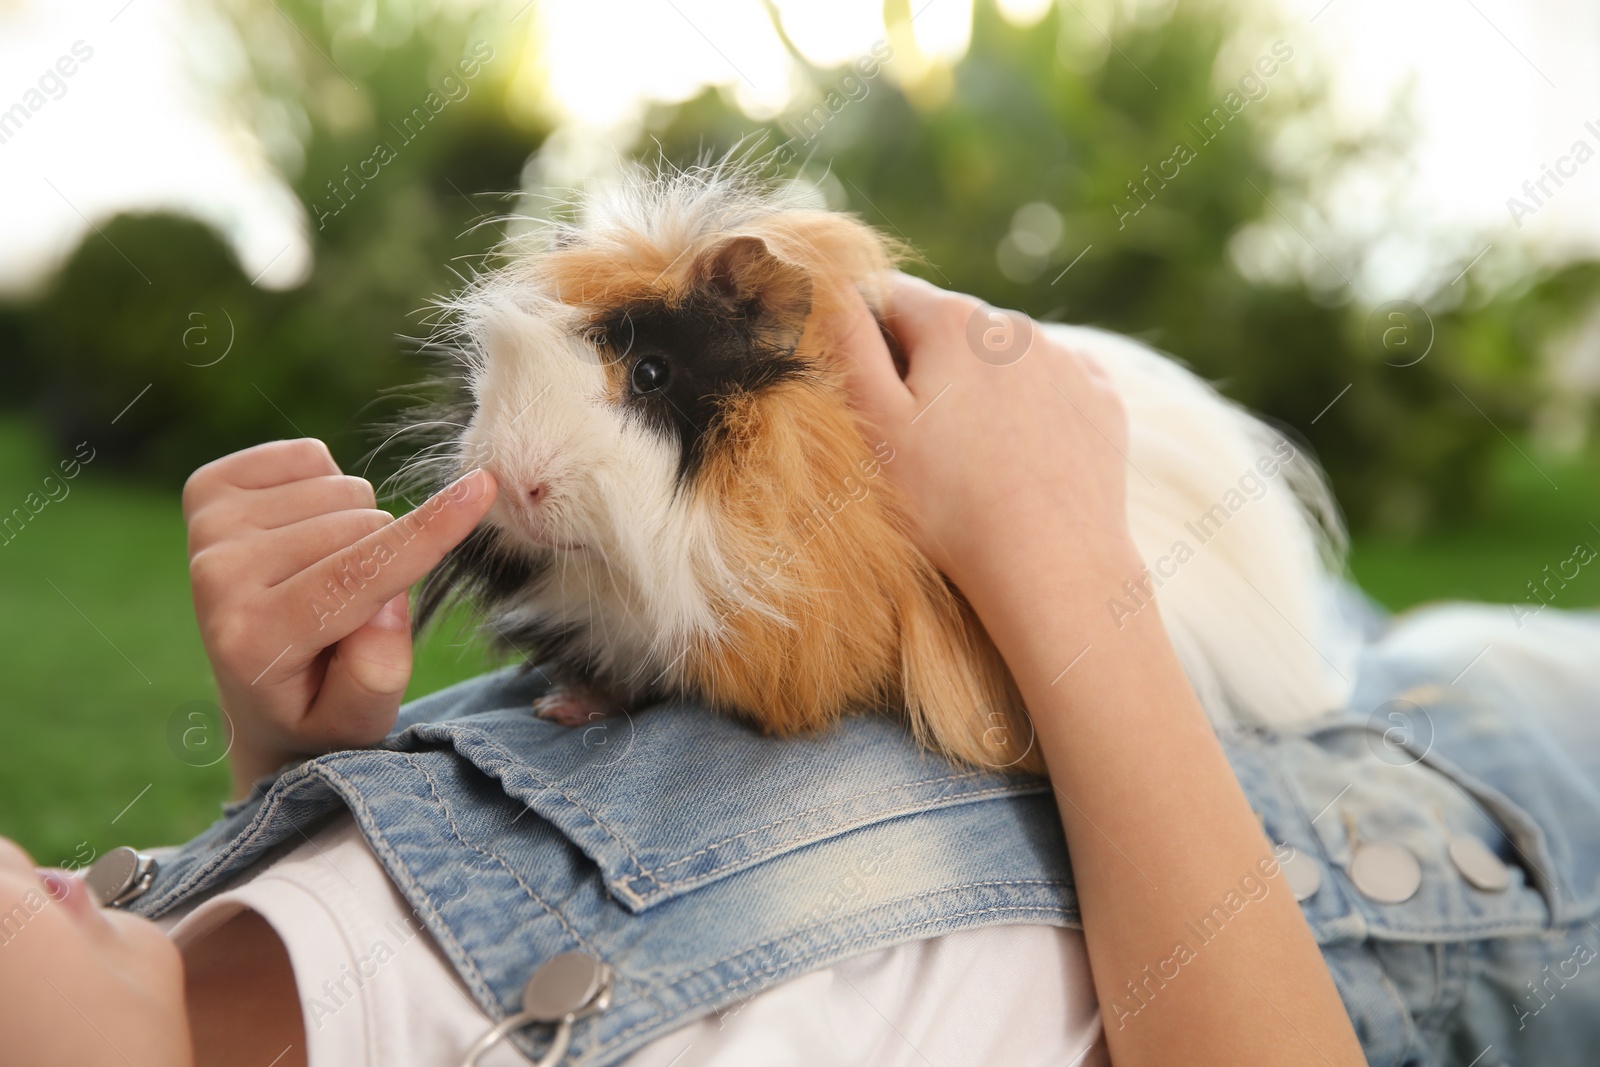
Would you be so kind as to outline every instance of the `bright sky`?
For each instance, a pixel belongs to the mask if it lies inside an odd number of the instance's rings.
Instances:
[[[1589,0],[1261,0],[1251,24],[1278,28],[1246,31],[1218,68],[1219,94],[1272,39],[1283,36],[1296,50],[1295,77],[1331,70],[1336,90],[1335,110],[1311,129],[1286,130],[1277,148],[1283,166],[1321,174],[1313,148],[1325,131],[1382,127],[1395,93],[1411,86],[1422,123],[1386,165],[1317,192],[1318,213],[1290,210],[1292,229],[1271,215],[1235,249],[1245,270],[1319,272],[1320,251],[1357,238],[1378,249],[1355,291],[1369,302],[1434,289],[1487,247],[1478,269],[1492,275],[1520,258],[1600,254],[1600,158],[1580,165],[1569,156],[1580,138],[1600,154],[1600,10]],[[120,210],[176,208],[213,222],[233,240],[248,273],[267,286],[293,286],[306,275],[310,256],[304,213],[267,166],[259,144],[193,88],[187,72],[198,63],[215,70],[239,59],[226,35],[196,20],[188,0],[0,0],[0,111],[37,104],[19,129],[0,132],[0,290],[35,287],[93,227]],[[536,0],[520,21],[543,42],[538,62],[519,75],[519,92],[545,100],[576,135],[559,142],[604,151],[627,144],[645,99],[682,100],[708,84],[728,86],[751,115],[767,117],[790,101],[796,75],[758,0]],[[811,61],[835,65],[867,52],[885,34],[878,3],[861,0],[779,0],[785,31]],[[970,36],[970,0],[913,0],[918,57],[898,48],[896,64],[958,59]],[[1066,14],[1105,28],[1122,12],[1159,9],[1164,0],[1071,0]],[[1534,203],[1521,188],[1547,165],[1572,172]],[[1023,25],[1038,19],[1052,0],[1003,0],[1002,10]],[[602,161],[576,153],[566,161],[573,179]],[[1513,195],[1533,209],[1517,228],[1506,205]]]
[[[1325,137],[1329,130],[1395,129],[1402,150],[1386,165],[1321,191],[1329,232],[1363,235],[1377,244],[1372,269],[1357,285],[1372,302],[1429,290],[1428,279],[1448,285],[1462,267],[1487,247],[1481,270],[1512,269],[1523,256],[1549,261],[1600,254],[1600,163],[1562,165],[1575,173],[1559,188],[1548,178],[1542,207],[1523,192],[1523,182],[1540,179],[1545,163],[1555,168],[1581,138],[1600,153],[1600,6],[1586,0],[1278,0],[1291,19],[1290,40],[1308,42],[1334,74],[1334,116],[1316,135]],[[1420,124],[1410,133],[1385,119],[1392,102],[1409,85]],[[1280,155],[1289,167],[1306,155],[1292,132],[1283,138]],[[1515,196],[1534,211],[1514,219],[1506,201]]]
[[[233,239],[251,276],[261,272],[261,284],[290,285],[304,274],[310,261],[298,204],[263,163],[259,148],[191,90],[188,61],[198,52],[215,61],[227,37],[199,36],[171,0],[0,0],[0,119],[13,105],[43,102],[18,128],[0,127],[0,289],[16,291],[37,285],[92,229],[120,211],[167,208],[190,212],[214,224]],[[73,47],[90,56],[64,78],[56,64],[74,58]]]

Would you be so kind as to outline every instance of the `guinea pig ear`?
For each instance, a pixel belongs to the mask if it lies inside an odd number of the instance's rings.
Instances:
[[[761,237],[742,234],[722,241],[699,256],[691,270],[696,282],[759,327],[792,335],[791,343],[797,341],[811,308],[812,284],[808,273],[799,266],[775,255]]]

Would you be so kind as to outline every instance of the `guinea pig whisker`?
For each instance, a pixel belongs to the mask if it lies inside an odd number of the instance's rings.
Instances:
[[[464,431],[467,427],[460,423],[448,420],[427,420],[420,422],[407,424],[399,427],[370,452],[362,470],[363,477],[370,471],[371,466],[387,447],[397,439],[407,434],[439,428],[447,428]]]
[[[432,482],[449,474],[457,464],[455,456],[448,454],[427,455],[430,451],[453,446],[454,442],[435,442],[414,453],[384,482],[385,486],[392,481],[399,485],[415,488],[425,488]]]

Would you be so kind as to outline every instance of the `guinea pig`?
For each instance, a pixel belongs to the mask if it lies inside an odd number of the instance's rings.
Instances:
[[[1043,773],[1016,685],[976,616],[909,537],[906,508],[892,485],[893,446],[874,439],[852,412],[832,342],[860,297],[881,317],[896,245],[853,216],[810,206],[787,189],[724,166],[629,176],[587,196],[541,247],[518,251],[451,300],[444,341],[463,395],[435,421],[456,431],[432,466],[442,480],[481,464],[496,476],[501,492],[487,518],[422,584],[415,618],[418,630],[452,597],[471,602],[492,641],[556,673],[563,686],[545,702],[545,714],[574,723],[604,709],[689,697],[783,735],[824,728],[852,710],[893,709],[928,746],[963,764]],[[1217,724],[1300,722],[1344,702],[1343,646],[1325,603],[1340,530],[1316,466],[1286,438],[1231,404],[1178,364],[1114,333],[1042,324],[1066,345],[1094,353],[1112,373],[1129,415],[1129,522],[1148,569],[1102,608],[1119,624],[1155,601],[1194,686]]]

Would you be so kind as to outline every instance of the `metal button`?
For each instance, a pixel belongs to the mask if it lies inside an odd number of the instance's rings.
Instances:
[[[1297,850],[1289,859],[1279,865],[1290,891],[1297,902],[1303,902],[1315,894],[1321,886],[1323,878],[1321,865],[1314,859]]]
[[[1358,848],[1349,866],[1349,874],[1356,889],[1368,898],[1381,903],[1401,903],[1413,896],[1420,886],[1422,875],[1421,867],[1416,855],[1402,845],[1381,843]]]
[[[572,1038],[573,1024],[578,1020],[606,1010],[612,1003],[614,975],[610,966],[581,952],[567,952],[548,960],[537,969],[524,987],[521,1010],[505,1019],[481,1038],[469,1050],[460,1067],[476,1067],[482,1055],[513,1031],[534,1023],[552,1023],[557,1026],[546,1052],[534,1067],[556,1067],[564,1060]]]
[[[1477,837],[1466,835],[1452,835],[1449,841],[1449,856],[1465,880],[1476,888],[1488,892],[1503,892],[1510,885],[1510,873],[1505,863]]]
[[[146,892],[153,881],[157,868],[156,860],[129,847],[123,846],[111,850],[93,862],[85,873],[85,885],[101,907],[117,907],[130,902]]]
[[[556,956],[537,969],[526,984],[522,999],[522,1012],[534,1021],[555,1023],[570,1015],[577,1017],[608,1006],[613,979],[611,969],[605,964],[581,952],[568,952]]]

